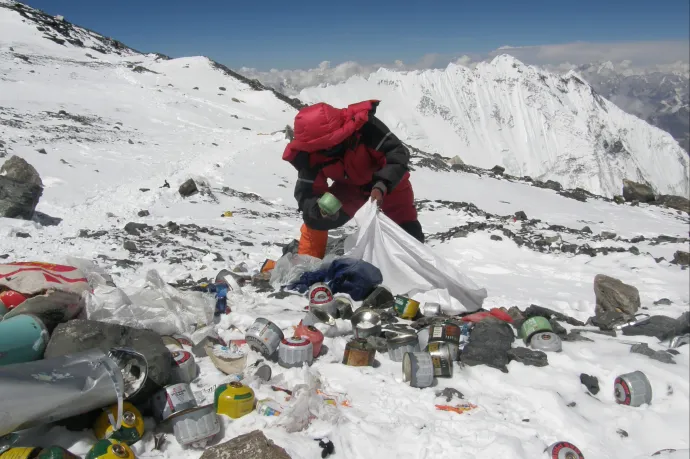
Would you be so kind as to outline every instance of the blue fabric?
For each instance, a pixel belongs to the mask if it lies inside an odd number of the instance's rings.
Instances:
[[[383,280],[382,275],[379,269],[370,263],[360,260],[348,258],[341,258],[336,260],[326,269],[303,273],[299,280],[286,287],[290,290],[295,290],[301,293],[306,293],[310,286],[316,283],[322,282],[326,283],[333,293],[344,293],[349,295],[355,301],[362,301],[368,296],[375,287],[381,284]]]

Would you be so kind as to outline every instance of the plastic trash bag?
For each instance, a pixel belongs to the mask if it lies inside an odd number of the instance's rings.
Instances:
[[[340,293],[347,294],[355,301],[363,301],[382,281],[382,276],[380,270],[372,264],[362,260],[347,258],[340,258],[333,261],[327,269],[320,269],[316,271],[303,273],[299,280],[289,285],[288,289],[305,293],[311,285],[321,282],[325,282],[334,294]]]
[[[304,273],[328,268],[336,256],[332,254],[327,255],[323,260],[309,255],[300,255],[291,253],[287,253],[279,259],[271,273],[270,284],[278,291],[283,285],[287,285],[298,280]]]
[[[487,295],[486,289],[480,288],[469,278],[457,270],[455,266],[445,260],[431,249],[418,241],[378,210],[375,202],[367,202],[356,214],[354,218],[358,226],[358,231],[347,240],[345,257],[361,259],[370,263],[379,268],[383,276],[383,283],[395,294],[412,294],[437,289],[447,289],[451,297],[457,299],[465,310],[460,312],[474,311],[480,308]]]
[[[142,329],[150,329],[162,335],[170,335],[176,333],[190,335],[197,329],[213,323],[214,298],[210,295],[205,295],[199,292],[182,292],[165,283],[157,271],[151,270],[147,273],[144,286],[130,291],[104,285],[97,286],[92,293],[87,294],[86,303],[87,319],[129,326]]]

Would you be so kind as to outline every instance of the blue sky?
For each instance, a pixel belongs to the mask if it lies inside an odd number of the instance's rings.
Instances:
[[[51,13],[64,15],[69,21],[117,39],[138,50],[163,53],[172,56],[205,55],[233,67],[253,67],[262,70],[273,68],[311,68],[326,60],[336,63],[350,60],[365,63],[402,61],[415,63],[427,54],[455,55],[462,53],[484,53],[504,45],[527,46],[567,43],[579,41],[600,42],[671,40],[688,40],[690,11],[688,0],[471,0],[338,0],[264,0],[254,1],[210,0],[194,2],[187,0],[27,0],[29,5]]]

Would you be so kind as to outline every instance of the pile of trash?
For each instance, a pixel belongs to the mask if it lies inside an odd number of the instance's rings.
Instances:
[[[181,447],[205,449],[202,459],[224,445],[205,448],[222,430],[221,416],[235,419],[252,414],[265,417],[268,423],[292,432],[304,431],[315,418],[336,424],[350,404],[347,395],[331,390],[311,366],[315,361],[335,352],[342,365],[377,368],[382,357],[399,364],[403,383],[420,390],[434,386],[437,378],[449,378],[464,365],[487,365],[506,371],[511,360],[537,366],[548,365],[548,354],[560,352],[567,342],[586,339],[579,334],[596,328],[566,331],[559,321],[582,327],[586,324],[554,311],[534,305],[524,310],[499,308],[484,310],[478,305],[486,294],[474,289],[467,293],[445,281],[438,284],[446,293],[420,290],[421,281],[411,284],[407,293],[383,284],[390,276],[390,266],[381,269],[350,251],[343,256],[319,260],[287,252],[278,261],[268,260],[252,274],[246,265],[220,271],[212,282],[200,282],[183,292],[165,283],[156,271],[149,271],[143,283],[127,294],[93,263],[71,258],[71,266],[31,262],[0,264],[0,458],[78,458],[60,446],[37,447],[31,429],[55,423],[77,431],[90,430],[96,441],[86,459],[135,458],[132,446],[144,440],[150,417],[155,421],[144,449],[159,449],[170,433]],[[284,328],[261,316],[243,328],[233,321],[233,300],[248,285],[258,290],[265,285],[279,286],[287,294],[303,294],[305,309],[300,321]],[[613,397],[617,403],[636,407],[652,403],[652,385],[644,373],[637,371],[616,377]],[[570,442],[556,442],[544,451],[552,458],[585,458],[582,452]],[[202,359],[208,359],[223,378],[218,384],[198,385]],[[620,323],[607,322],[606,327],[623,330],[646,323],[631,310],[616,316]],[[462,414],[474,411],[478,406],[463,400],[455,404],[436,405],[436,409]],[[266,439],[242,436],[229,441],[252,442],[274,449],[275,457],[289,457],[286,452]],[[679,327],[668,337],[673,347],[689,342],[686,328]],[[292,385],[273,363],[284,369],[301,369],[302,381]],[[324,337],[348,337],[344,349],[327,349]],[[600,388],[597,378],[583,374],[580,378],[594,397]],[[599,298],[614,298],[617,284],[603,278],[611,287],[595,289]],[[326,438],[318,439],[323,458],[335,453],[333,444]],[[272,390],[271,398],[257,397],[259,391]],[[427,266],[426,282],[434,277],[434,270]],[[525,346],[512,347],[517,335]]]

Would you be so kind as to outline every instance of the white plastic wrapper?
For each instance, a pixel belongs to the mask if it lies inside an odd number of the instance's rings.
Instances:
[[[197,329],[213,323],[214,297],[198,292],[182,292],[167,284],[154,269],[147,272],[144,287],[125,290],[101,284],[95,288],[93,293],[86,293],[86,313],[88,319],[140,328],[150,329],[162,335],[170,335],[176,333],[191,335]]]
[[[454,314],[479,310],[487,295],[486,289],[478,287],[470,278],[458,271],[456,267],[438,255],[431,249],[418,241],[378,210],[375,202],[367,202],[356,214],[354,218],[359,230],[347,239],[345,245],[346,252],[344,257],[364,260],[379,268],[383,276],[383,283],[395,294],[414,294],[432,290],[445,289],[457,302],[444,300],[439,297],[443,312]]]
[[[323,260],[307,255],[301,255],[289,253],[279,259],[271,273],[270,283],[275,289],[279,290],[281,286],[287,285],[298,280],[303,273],[328,268],[332,262],[337,257],[334,255],[326,255]]]

